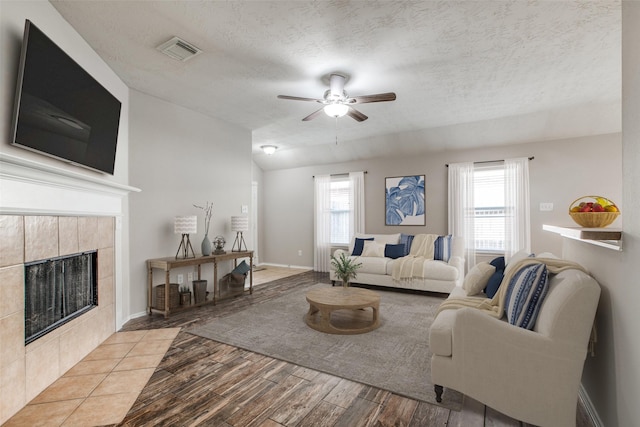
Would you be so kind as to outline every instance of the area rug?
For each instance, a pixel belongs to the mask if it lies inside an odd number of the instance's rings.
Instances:
[[[381,327],[365,334],[351,335],[336,335],[319,332],[307,326],[303,319],[309,307],[304,296],[310,287],[287,293],[279,298],[262,303],[225,317],[215,319],[204,325],[188,329],[187,332],[312,369],[389,391],[410,398],[435,404],[435,395],[430,377],[430,354],[428,344],[428,331],[442,298],[419,294],[376,290],[381,296],[380,309]],[[441,405],[450,409],[461,410],[462,395],[452,390],[446,390]],[[332,286],[327,284],[316,284],[321,287]]]

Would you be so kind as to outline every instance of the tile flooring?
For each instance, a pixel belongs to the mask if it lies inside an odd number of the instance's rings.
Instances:
[[[122,421],[155,370],[181,328],[121,332],[115,333],[60,378],[41,393],[6,423],[4,427],[21,426],[90,426],[116,424]]]
[[[253,283],[254,287],[272,281],[308,271],[311,269],[285,267],[269,265],[262,265],[260,266],[254,267],[253,278]],[[248,286],[248,279],[246,284]]]

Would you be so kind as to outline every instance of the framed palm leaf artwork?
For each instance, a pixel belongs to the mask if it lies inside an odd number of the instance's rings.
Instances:
[[[390,177],[385,178],[385,225],[426,225],[425,218],[425,175],[410,175],[412,176]]]

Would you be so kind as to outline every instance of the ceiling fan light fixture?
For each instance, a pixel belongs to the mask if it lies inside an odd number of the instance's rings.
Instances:
[[[330,75],[330,89],[326,90],[322,98],[312,98],[284,95],[277,95],[279,99],[293,100],[320,103],[323,107],[316,110],[302,119],[305,123],[321,115],[322,110],[328,116],[336,119],[346,115],[359,122],[363,122],[369,118],[352,106],[360,104],[390,101],[396,100],[396,94],[392,92],[350,97],[344,89],[346,77],[336,73]]]
[[[323,109],[326,114],[331,117],[337,118],[346,115],[349,109],[348,105],[337,103],[333,103],[325,106]]]
[[[270,155],[274,154],[278,147],[274,145],[265,145],[261,146],[261,148],[266,155]]]

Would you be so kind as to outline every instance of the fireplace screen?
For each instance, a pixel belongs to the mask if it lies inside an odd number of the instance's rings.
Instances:
[[[97,294],[97,251],[83,253],[25,264],[25,344],[33,341],[94,307],[98,305]]]

